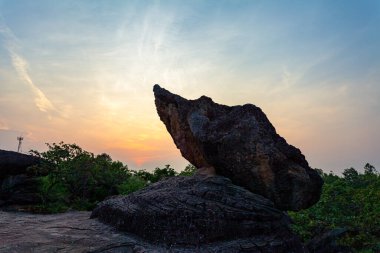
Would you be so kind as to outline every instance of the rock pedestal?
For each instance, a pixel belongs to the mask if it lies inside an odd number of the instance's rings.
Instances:
[[[229,179],[219,176],[209,177],[198,175],[191,177],[173,177],[154,184],[144,189],[126,196],[114,197],[102,202],[93,212],[91,217],[112,225],[121,230],[135,234],[151,243],[168,247],[173,247],[214,248],[219,252],[229,249],[230,252],[304,252],[304,248],[297,237],[289,230],[290,220],[288,216],[274,207],[272,201],[233,184]]]

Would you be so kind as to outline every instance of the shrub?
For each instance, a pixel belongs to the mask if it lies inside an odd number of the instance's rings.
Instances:
[[[343,177],[339,177],[333,174],[323,174],[324,184],[320,201],[315,205],[309,209],[298,212],[288,212],[294,221],[293,229],[306,241],[318,234],[324,231],[340,227],[348,228],[349,232],[341,241],[342,244],[349,246],[358,250],[369,252],[376,252],[380,246],[380,175],[373,166],[366,164],[364,175],[358,172],[354,168],[346,169],[343,173]]]
[[[143,188],[147,185],[147,181],[144,180],[137,176],[130,176],[128,179],[118,186],[118,190],[119,194],[121,194],[126,195],[136,191]]]
[[[190,164],[188,164],[185,168],[184,170],[179,173],[179,176],[192,176],[196,173],[197,169],[194,165]]]
[[[66,144],[62,143],[47,144],[50,149],[45,152],[31,151],[32,154],[43,159],[43,162],[30,168],[29,171],[40,177],[40,194],[43,201],[43,205],[48,209],[52,203],[57,203],[81,210],[87,210],[91,209],[100,201],[110,195],[118,194],[117,186],[123,183],[129,177],[130,173],[127,167],[120,162],[115,162],[106,154],[102,154],[97,156],[80,148],[75,144]]]

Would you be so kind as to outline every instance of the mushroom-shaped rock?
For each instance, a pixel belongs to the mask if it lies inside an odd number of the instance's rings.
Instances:
[[[172,137],[176,145],[180,150],[183,157],[198,168],[213,168],[217,174],[230,178],[234,183],[272,200],[277,208],[284,210],[298,210],[310,207],[319,200],[323,181],[316,171],[310,168],[304,156],[299,149],[287,143],[285,139],[276,133],[275,129],[261,109],[255,105],[249,104],[238,106],[228,106],[215,103],[211,98],[203,96],[195,100],[187,100],[156,85],[154,87],[155,102],[158,114]]]

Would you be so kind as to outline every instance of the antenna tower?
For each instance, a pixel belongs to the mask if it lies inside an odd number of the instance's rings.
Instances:
[[[18,153],[22,152],[22,148],[21,147],[23,139],[22,135],[21,137],[20,135],[18,138],[17,136],[18,144],[18,148],[17,152],[20,152]]]

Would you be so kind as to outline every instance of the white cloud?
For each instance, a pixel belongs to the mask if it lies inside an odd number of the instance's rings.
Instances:
[[[5,24],[1,22],[0,25],[0,34],[2,34],[5,39],[6,47],[9,52],[12,62],[13,66],[17,72],[21,80],[23,80],[30,88],[34,95],[34,99],[36,107],[42,112],[57,111],[52,103],[46,96],[41,89],[37,87],[30,76],[28,72],[28,62],[21,55],[16,52],[16,49],[18,44],[18,40],[11,30]]]
[[[56,110],[53,104],[40,89],[35,85],[30,76],[28,72],[28,64],[24,58],[23,58],[12,50],[9,50],[11,55],[12,61],[12,63],[17,72],[19,76],[30,88],[34,94],[35,98],[34,100],[36,105],[39,110],[43,112],[54,111]]]

